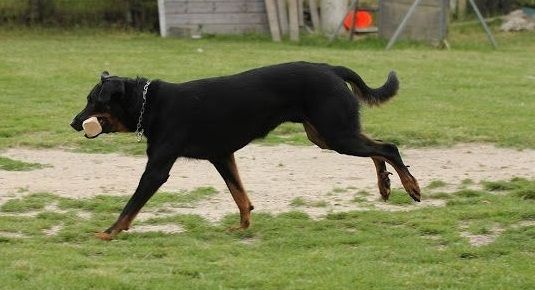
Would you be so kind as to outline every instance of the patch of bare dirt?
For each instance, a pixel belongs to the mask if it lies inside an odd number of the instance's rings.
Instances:
[[[478,247],[488,245],[494,242],[494,241],[506,230],[498,225],[493,225],[489,232],[484,234],[474,234],[467,231],[468,225],[467,223],[463,223],[460,227],[461,230],[460,235],[463,237],[467,238],[471,246]]]
[[[42,232],[44,234],[47,236],[55,236],[63,229],[64,225],[62,224],[57,224],[59,225],[55,225],[50,228],[46,229],[43,229]]]
[[[27,235],[25,235],[19,232],[10,232],[0,231],[0,237],[3,238],[16,239],[27,238]]]
[[[395,206],[379,201],[376,185],[375,169],[371,159],[346,156],[314,147],[249,145],[235,154],[242,178],[256,211],[278,213],[295,209],[289,204],[294,198],[301,197],[311,201],[322,201],[327,204],[323,207],[305,207],[300,209],[315,217],[331,212],[345,211],[364,208],[352,200],[356,192],[364,190],[374,194],[365,197],[376,207],[387,210],[405,210],[427,206],[441,206],[440,201],[426,199],[426,187],[432,180],[441,180],[454,189],[467,179],[477,183],[483,180],[502,180],[517,177],[535,178],[535,151],[497,148],[491,145],[465,144],[447,148],[402,149],[404,161],[411,166],[412,173],[418,179],[423,190],[423,203],[406,206]],[[49,192],[72,198],[84,198],[99,194],[122,195],[131,195],[136,187],[145,165],[146,158],[111,154],[92,154],[68,152],[57,150],[9,149],[0,155],[17,160],[47,164],[52,166],[32,171],[18,172],[0,171],[0,204],[7,200],[32,192]],[[193,189],[202,186],[212,186],[218,190],[218,194],[200,202],[193,208],[172,209],[172,213],[197,214],[216,222],[226,214],[238,212],[236,207],[221,177],[209,162],[179,159],[175,164],[168,182],[159,190],[171,192]],[[142,220],[154,217],[156,213],[142,212],[138,218]],[[398,176],[392,176],[392,188],[401,187]],[[333,192],[334,187],[346,190]]]

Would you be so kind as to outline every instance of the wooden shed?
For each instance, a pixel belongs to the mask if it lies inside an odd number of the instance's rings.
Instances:
[[[173,35],[180,36],[193,36],[205,34],[238,34],[254,32],[261,33],[268,32],[269,28],[264,0],[158,0],[158,4],[160,24],[160,32],[162,37]]]

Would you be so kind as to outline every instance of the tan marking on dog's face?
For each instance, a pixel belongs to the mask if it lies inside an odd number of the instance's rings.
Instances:
[[[95,117],[100,118],[98,117],[105,119],[108,124],[111,131],[107,132],[102,131],[104,132],[102,133],[119,132],[129,132],[128,128],[117,118],[113,116],[109,113],[99,113],[91,115],[91,117]],[[102,128],[109,127],[107,126],[103,126],[106,124],[101,124]]]

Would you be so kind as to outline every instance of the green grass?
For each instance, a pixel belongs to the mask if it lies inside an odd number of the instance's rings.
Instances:
[[[362,108],[364,131],[375,137],[408,146],[446,145],[461,142],[491,142],[506,146],[535,149],[535,104],[532,87],[535,70],[531,51],[535,51],[535,36],[531,33],[495,33],[500,46],[498,50],[491,49],[479,27],[475,26],[464,27],[451,29],[450,40],[453,50],[441,50],[414,43],[401,43],[390,51],[383,51],[385,41],[371,38],[352,43],[341,39],[330,45],[320,37],[306,36],[300,44],[270,42],[268,38],[259,36],[210,38],[198,40],[182,39],[163,39],[151,34],[105,30],[6,29],[0,28],[0,87],[2,122],[0,129],[0,148],[25,146],[36,147],[59,147],[91,152],[106,152],[119,151],[142,155],[146,144],[137,144],[132,134],[103,136],[93,140],[87,140],[68,126],[72,118],[85,104],[85,97],[96,82],[101,71],[108,70],[114,74],[134,77],[138,75],[178,82],[200,78],[230,74],[265,65],[289,61],[302,60],[345,65],[357,71],[372,86],[382,85],[389,70],[396,70],[401,82],[400,94],[389,103],[379,108]],[[309,144],[302,127],[295,124],[284,124],[261,142],[265,144]]]
[[[163,204],[176,207],[180,207],[189,206],[197,202],[208,198],[216,194],[218,192],[212,187],[201,187],[194,190],[188,192],[186,191],[177,193],[169,192],[161,192],[157,194],[154,198],[151,198],[149,205],[157,207]]]
[[[306,200],[305,198],[301,197],[297,197],[290,201],[290,205],[294,207],[326,207],[330,204],[325,201],[316,201]]]
[[[535,187],[535,181],[515,180],[501,183],[512,188],[495,195],[487,190],[453,192],[446,207],[426,207],[404,212],[392,212],[373,210],[329,214],[325,219],[313,220],[303,213],[297,211],[274,215],[254,213],[252,228],[241,232],[230,232],[226,229],[238,222],[238,214],[229,215],[217,226],[196,215],[173,215],[151,219],[147,224],[179,224],[186,230],[179,234],[147,233],[123,233],[113,243],[94,239],[93,233],[110,225],[123,204],[124,198],[102,196],[80,201],[47,194],[32,194],[18,200],[18,206],[4,204],[1,211],[10,215],[0,215],[0,277],[2,289],[72,289],[87,288],[110,289],[229,289],[352,289],[357,288],[406,289],[531,289],[535,284],[535,266],[533,262],[535,247],[535,230],[529,223],[535,222],[535,207],[532,199],[526,199],[514,194],[515,190]],[[479,247],[472,246],[461,233],[490,234],[495,226],[504,229],[493,243]],[[47,236],[44,231],[60,225],[57,235]],[[55,203],[62,212],[48,212],[46,205]],[[30,210],[39,212],[35,217],[16,215]],[[90,218],[81,218],[76,214],[81,210],[91,212]],[[196,196],[209,189],[202,189],[182,194]],[[161,198],[153,206],[167,204],[169,197]],[[138,221],[133,226],[144,224]]]
[[[530,289],[535,287],[535,232],[533,226],[521,226],[535,221],[535,181],[517,178],[513,180],[483,183],[484,190],[463,189],[453,193],[433,193],[432,197],[446,200],[446,207],[427,207],[399,213],[374,210],[330,214],[324,219],[315,221],[300,211],[271,215],[254,213],[252,228],[242,232],[230,232],[226,229],[237,224],[238,214],[226,216],[221,224],[214,225],[197,215],[171,215],[149,219],[146,224],[180,224],[186,232],[173,235],[158,233],[124,233],[111,243],[95,240],[92,233],[109,227],[125,204],[127,197],[102,195],[85,199],[69,199],[46,193],[28,193],[22,198],[8,200],[0,208],[0,280],[2,289],[164,289],[169,288],[192,289],[236,288],[247,289],[331,289],[378,288],[427,289],[435,288],[466,289]],[[148,34],[103,30],[36,30],[0,28],[0,149],[20,146],[65,148],[89,152],[124,152],[142,155],[146,145],[136,143],[133,135],[107,135],[88,141],[68,126],[72,117],[84,106],[85,97],[103,69],[125,77],[138,75],[180,82],[198,78],[229,74],[264,65],[297,60],[327,62],[352,67],[372,86],[381,85],[390,69],[396,70],[401,81],[400,95],[381,108],[362,108],[363,130],[378,138],[409,146],[449,145],[459,142],[488,142],[520,148],[535,148],[535,103],[533,94],[535,34],[531,33],[497,33],[499,50],[491,50],[478,26],[452,27],[450,40],[453,50],[439,50],[415,43],[399,43],[393,51],[383,52],[385,42],[374,38],[352,43],[342,40],[329,44],[322,38],[306,36],[300,44],[272,44],[265,36],[223,37],[198,40],[164,39]],[[146,206],[145,210],[188,207],[215,194],[214,188],[201,188],[190,192],[158,193]],[[300,125],[285,124],[268,136],[261,144],[309,144]],[[495,225],[504,229],[495,242],[481,247],[472,247],[460,233],[463,224],[471,234],[489,234]],[[388,204],[403,205],[414,203],[405,193],[395,189]],[[34,165],[0,158],[0,167],[28,169]],[[302,198],[291,201],[294,206],[328,206],[327,202],[312,203]],[[48,237],[43,231],[60,225],[58,235]],[[354,202],[366,201],[359,192]],[[341,193],[343,189],[335,189],[331,194]],[[91,214],[81,218],[81,211]]]
[[[531,186],[531,182],[529,180],[522,178],[514,178],[509,182],[505,181],[487,182],[482,183],[486,189],[490,191],[512,191],[513,194],[521,198],[526,199],[535,200],[535,187]]]
[[[447,184],[447,183],[441,180],[433,180],[425,187],[428,189],[433,189],[442,188],[448,185]]]
[[[405,191],[398,189],[392,189],[391,192],[388,202],[392,204],[399,205],[406,205],[416,203],[407,194]]]
[[[15,160],[5,157],[0,156],[0,170],[13,171],[27,171],[49,167],[49,165],[42,164],[38,163],[31,163]]]

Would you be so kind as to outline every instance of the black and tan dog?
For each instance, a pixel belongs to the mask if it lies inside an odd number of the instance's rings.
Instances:
[[[345,67],[302,62],[295,62],[264,67],[229,76],[204,79],[178,84],[156,80],[149,83],[147,79],[140,78],[134,79],[112,76],[104,72],[99,83],[92,90],[87,98],[87,105],[74,119],[71,126],[78,131],[82,131],[82,122],[96,115],[104,133],[117,132],[142,132],[147,139],[147,165],[136,190],[117,220],[110,228],[99,234],[100,239],[111,239],[120,232],[128,229],[132,221],[142,207],[168,178],[170,169],[178,157],[183,157],[209,160],[223,177],[239,209],[241,217],[240,228],[247,228],[250,223],[250,214],[253,207],[241,183],[233,153],[254,140],[265,136],[282,122],[295,122],[302,123],[309,139],[319,147],[333,150],[342,154],[371,158],[375,164],[380,195],[386,200],[390,193],[389,173],[386,168],[385,160],[396,170],[406,191],[416,201],[420,201],[420,191],[417,181],[405,166],[395,145],[371,139],[362,134],[359,119],[359,100],[371,105],[379,105],[394,96],[399,88],[395,73],[391,72],[385,84],[376,90],[368,87],[358,74]],[[346,82],[352,87],[352,91],[347,87]]]

